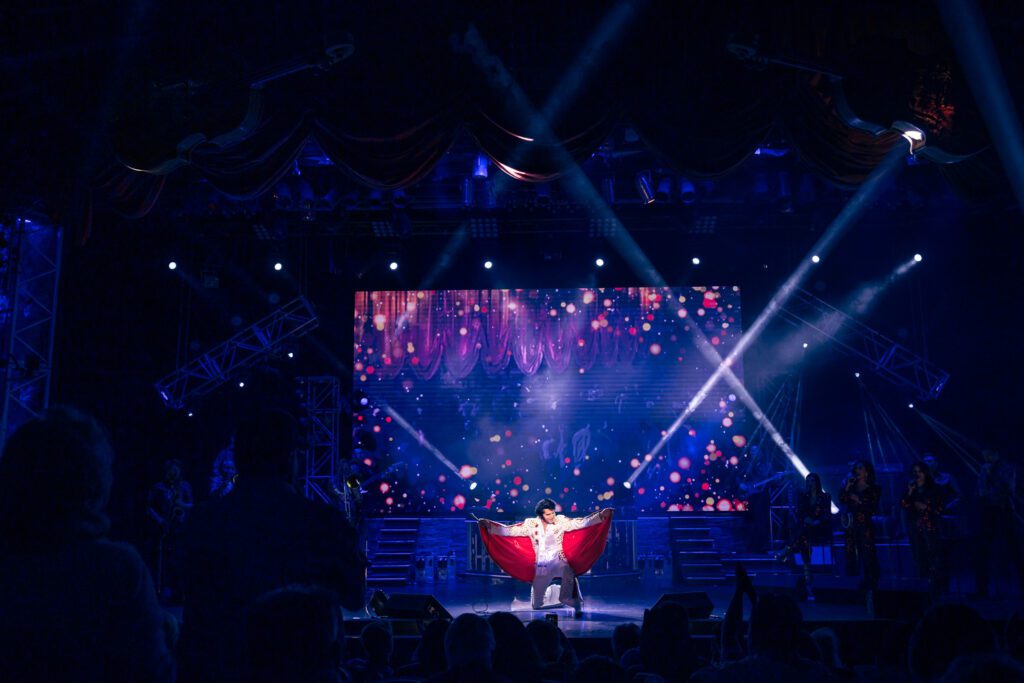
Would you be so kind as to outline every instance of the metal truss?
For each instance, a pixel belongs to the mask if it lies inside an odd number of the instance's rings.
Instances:
[[[339,423],[341,407],[340,381],[334,376],[312,376],[299,378],[300,384],[305,384],[305,406],[307,413],[307,426],[304,473],[300,480],[305,495],[309,498],[318,499],[333,505],[337,503],[340,495],[347,508],[352,497],[345,482],[337,482],[336,470],[339,458]]]
[[[796,521],[795,509],[796,505],[796,494],[791,477],[786,477],[776,481],[768,490],[769,504],[769,525],[770,547],[774,549],[778,548],[780,542],[784,544],[788,537],[787,532]]]
[[[59,228],[35,223],[27,219],[19,219],[12,224],[0,226],[3,242],[0,249],[0,323],[4,351],[2,423],[0,427],[0,441],[4,441],[21,424],[40,415],[49,406],[54,337],[61,263],[63,231]]]
[[[789,462],[760,422],[748,440],[748,453],[757,453],[756,457],[751,457],[745,476],[748,480],[747,486],[750,493],[765,491],[767,495],[769,534],[771,547],[776,548],[778,542],[787,539],[787,531],[795,521],[795,495]],[[794,374],[783,378],[764,413],[793,448],[798,448],[803,400],[803,383],[800,375]]]
[[[155,386],[164,402],[170,408],[181,409],[189,399],[207,394],[231,378],[238,370],[251,365],[280,349],[283,342],[302,336],[317,328],[319,324],[318,318],[305,298],[299,297],[158,381]]]
[[[861,323],[804,290],[798,289],[779,312],[782,317],[795,325],[810,327],[838,345],[844,351],[865,361],[868,369],[893,384],[913,390],[921,400],[936,399],[949,378],[948,373],[903,346]]]

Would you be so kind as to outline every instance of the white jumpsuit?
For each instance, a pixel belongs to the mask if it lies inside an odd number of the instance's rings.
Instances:
[[[544,606],[544,596],[549,585],[556,579],[560,579],[559,602],[572,607],[579,605],[580,597],[576,576],[566,559],[562,544],[564,533],[592,526],[601,522],[600,512],[581,518],[569,518],[557,514],[553,523],[547,524],[539,517],[530,518],[519,524],[507,526],[494,523],[491,532],[499,536],[527,536],[531,539],[536,558],[535,577],[532,585],[531,600],[534,609],[540,609]]]

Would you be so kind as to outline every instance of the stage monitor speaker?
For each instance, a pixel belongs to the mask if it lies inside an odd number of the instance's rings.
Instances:
[[[708,619],[712,612],[713,604],[707,592],[684,592],[682,593],[667,593],[662,595],[654,606],[656,607],[668,602],[674,602],[682,605],[686,610],[687,614],[690,619]]]
[[[430,620],[441,619],[450,621],[452,616],[433,595],[421,594],[399,594],[392,594],[383,606],[377,611],[377,615],[384,618],[403,619]]]

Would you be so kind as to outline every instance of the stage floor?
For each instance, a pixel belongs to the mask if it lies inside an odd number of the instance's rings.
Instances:
[[[583,617],[576,619],[568,608],[536,611],[529,608],[529,586],[506,580],[462,579],[445,583],[426,583],[385,590],[387,594],[400,593],[432,594],[454,616],[469,612],[484,616],[499,611],[510,611],[527,622],[553,612],[558,615],[558,625],[570,638],[609,638],[617,625],[631,622],[642,623],[644,609],[653,606],[664,593],[706,591],[713,604],[711,617],[693,625],[693,631],[708,634],[715,633],[733,594],[732,586],[673,587],[669,585],[646,585],[640,581],[607,583],[599,581],[583,582],[585,605]],[[884,582],[876,594],[876,619],[869,615],[861,592],[856,589],[856,578],[822,576],[814,582],[817,600],[799,602],[807,625],[843,622],[867,622],[901,617],[881,602],[888,595],[907,603],[908,598],[919,605],[928,602],[919,585]],[[950,594],[944,600],[965,602],[975,607],[988,620],[1004,620],[1024,607],[1024,600],[1017,598],[974,599]],[[797,580],[794,576],[768,579],[756,583],[759,591],[793,591]],[[370,618],[366,613],[352,613],[347,616],[355,621]],[[745,617],[749,618],[749,602],[745,601]]]

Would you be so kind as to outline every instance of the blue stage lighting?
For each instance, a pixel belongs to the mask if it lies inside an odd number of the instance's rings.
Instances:
[[[637,189],[643,204],[647,205],[653,203],[655,200],[654,192],[652,190],[650,181],[646,175],[642,174],[637,174],[635,180]]]
[[[240,381],[238,384],[239,388],[244,388],[245,386],[245,385],[244,381]]]
[[[477,178],[488,178],[488,157],[484,154],[478,154],[475,161],[473,172],[473,176]]]
[[[486,260],[483,265],[485,269],[489,270],[493,268],[493,262],[489,260]]]
[[[273,267],[275,271],[281,271],[283,268],[283,264],[280,262],[276,262]]]
[[[168,264],[168,268],[171,270],[175,270],[177,267],[177,263],[174,261],[170,261]]]
[[[604,267],[605,263],[604,259],[599,257],[595,261],[595,265],[600,268],[600,267]]]
[[[695,256],[691,260],[692,264],[696,266],[696,265],[700,265],[700,258]]]
[[[811,261],[816,264],[820,262],[820,257],[816,254],[811,257]]]
[[[394,261],[393,261],[389,263],[389,269],[392,271],[396,271],[399,267],[399,266],[398,262]]]
[[[919,253],[916,253],[913,258],[915,262],[920,262],[923,260],[923,256]]]

